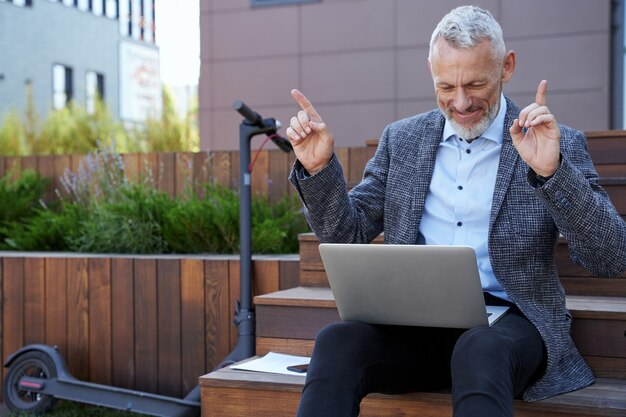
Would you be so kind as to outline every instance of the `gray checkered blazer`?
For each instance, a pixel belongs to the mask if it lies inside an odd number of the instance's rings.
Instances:
[[[572,258],[595,274],[603,276],[616,276],[626,270],[626,224],[615,210],[605,192],[598,184],[598,176],[586,149],[586,139],[581,132],[561,125],[561,166],[552,179],[541,188],[535,188],[536,178],[519,156],[512,143],[508,128],[519,113],[519,109],[507,98],[508,107],[500,159],[491,211],[489,233],[489,255],[496,277],[506,292],[542,335],[547,351],[547,362],[545,373],[524,391],[524,400],[534,401],[581,388],[594,382],[592,372],[574,345],[570,335],[571,317],[566,308],[564,292],[557,275],[553,252],[560,231],[567,240]],[[384,231],[385,243],[415,244],[445,120],[439,109],[393,123],[384,130],[375,156],[367,163],[362,181],[348,193],[340,164],[335,156],[325,169],[310,178],[303,174],[303,169],[297,160],[290,177],[305,206],[308,220],[313,230],[322,242],[367,243]]]

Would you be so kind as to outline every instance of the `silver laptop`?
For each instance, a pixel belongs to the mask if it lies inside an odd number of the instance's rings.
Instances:
[[[374,244],[333,244],[323,243],[318,247],[337,307],[342,320],[353,320],[378,324],[458,328],[468,328],[494,324],[506,311],[509,307],[485,306],[475,253],[472,247],[456,246],[404,245]]]

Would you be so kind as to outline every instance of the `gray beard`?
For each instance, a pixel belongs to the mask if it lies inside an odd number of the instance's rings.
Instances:
[[[499,99],[496,104],[490,108],[489,112],[484,115],[476,125],[470,127],[466,127],[460,124],[453,119],[448,111],[444,112],[445,117],[450,123],[455,132],[462,138],[471,140],[480,136],[486,131],[497,116],[500,105]]]

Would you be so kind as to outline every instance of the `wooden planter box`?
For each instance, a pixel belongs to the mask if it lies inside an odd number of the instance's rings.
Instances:
[[[26,344],[41,343],[58,346],[74,377],[93,382],[181,397],[198,384],[198,377],[213,369],[230,352],[236,341],[237,331],[232,322],[240,287],[239,256],[138,256],[53,253],[0,252],[1,329],[0,342],[2,359]],[[254,294],[259,295],[297,286],[299,282],[299,255],[259,256],[253,258]]]

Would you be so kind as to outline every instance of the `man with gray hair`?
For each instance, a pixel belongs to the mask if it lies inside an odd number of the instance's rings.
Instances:
[[[509,312],[491,327],[477,327],[469,330],[378,325],[356,322],[339,322],[323,328],[317,336],[297,416],[357,416],[361,399],[370,392],[395,393],[451,388],[454,416],[513,416],[513,398],[534,401],[593,384],[593,375],[570,338],[571,317],[565,306],[565,297],[557,275],[553,251],[560,232],[567,240],[573,259],[598,275],[618,275],[626,270],[626,226],[600,185],[581,132],[559,124],[546,105],[547,81],[540,81],[534,102],[521,110],[502,94],[502,86],[512,78],[517,60],[514,51],[506,51],[500,26],[489,12],[474,6],[462,6],[446,15],[432,34],[428,61],[439,109],[392,123],[384,131],[375,155],[367,164],[362,181],[347,194],[343,173],[334,152],[334,137],[311,102],[298,89],[291,92],[301,109],[291,120],[287,132],[297,157],[290,179],[302,199],[311,227],[322,242],[368,243],[383,231],[386,244],[470,245],[476,252],[483,293],[488,304],[509,306]]]

